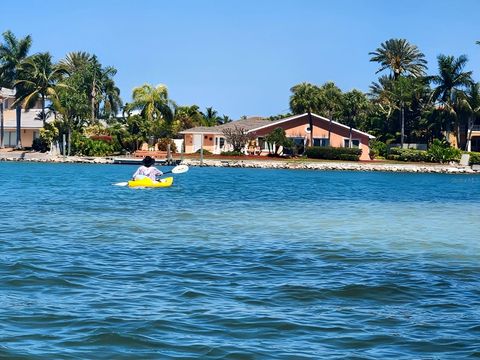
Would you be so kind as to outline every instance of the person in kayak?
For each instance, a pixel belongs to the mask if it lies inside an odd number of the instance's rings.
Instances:
[[[146,177],[150,178],[152,181],[156,181],[156,178],[162,176],[163,172],[159,170],[155,167],[153,166],[155,163],[155,159],[149,156],[146,156],[142,161],[142,166],[140,166],[132,176],[133,180],[138,180],[142,179]]]

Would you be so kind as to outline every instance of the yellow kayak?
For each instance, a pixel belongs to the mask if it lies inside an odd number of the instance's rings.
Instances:
[[[131,187],[150,187],[155,188],[168,187],[172,186],[173,182],[173,177],[168,177],[161,179],[157,181],[154,181],[147,177],[138,180],[134,180],[128,181],[128,186]]]

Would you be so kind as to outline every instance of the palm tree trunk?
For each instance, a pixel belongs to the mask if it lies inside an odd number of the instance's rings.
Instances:
[[[2,101],[0,103],[0,148],[4,149],[4,107],[3,98]]]
[[[46,95],[42,94],[42,114],[43,126],[44,128],[46,123],[45,110],[45,96]]]
[[[16,149],[22,149],[21,136],[21,111],[22,109],[20,105],[19,104],[16,108]]]
[[[402,102],[401,109],[401,144],[401,145],[402,150],[404,145],[405,127],[404,110],[404,106]]]
[[[68,149],[67,156],[70,156],[71,146],[71,130],[69,127],[68,132]]]
[[[313,121],[312,116],[310,111],[308,111],[309,122],[310,134],[310,146],[313,146]]]
[[[473,121],[472,116],[470,116],[468,122],[467,132],[466,139],[465,149],[467,152],[471,152],[471,141],[473,126]]]

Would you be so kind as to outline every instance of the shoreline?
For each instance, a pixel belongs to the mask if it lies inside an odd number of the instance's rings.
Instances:
[[[204,159],[202,165],[199,159],[184,158],[182,164],[194,167],[204,166],[209,167],[257,168],[268,169],[307,170],[332,171],[391,172],[412,173],[432,173],[455,174],[480,174],[480,169],[474,169],[470,166],[464,166],[457,164],[401,163],[365,162],[329,161],[310,161],[306,162],[283,160],[267,159],[263,160],[253,159]],[[114,164],[114,159],[132,159],[127,157],[115,157],[111,156],[105,157],[71,156],[65,156],[52,155],[45,153],[22,151],[0,151],[0,161],[42,162],[51,163],[76,163],[99,164]]]

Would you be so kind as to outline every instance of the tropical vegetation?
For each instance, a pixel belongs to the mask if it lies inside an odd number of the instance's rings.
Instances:
[[[114,79],[117,71],[114,67],[103,65],[96,55],[81,51],[68,53],[56,63],[49,52],[30,54],[32,39],[30,35],[18,39],[11,31],[5,31],[0,42],[0,86],[15,89],[16,93],[13,107],[17,109],[17,135],[21,129],[21,109],[39,108],[38,118],[44,121],[40,140],[35,141],[35,148],[45,150],[56,144],[66,144],[64,151],[68,154],[82,154],[89,155],[136,151],[144,143],[163,148],[172,142],[182,130],[197,126],[210,127],[233,121],[228,115],[221,115],[211,106],[202,111],[198,105],[180,105],[171,99],[166,85],[143,84],[133,89],[130,102],[123,103]],[[289,113],[273,115],[266,119],[275,120],[294,114],[309,113],[310,138],[306,146],[312,146],[314,135],[311,113],[315,113],[348,126],[350,130],[350,147],[352,147],[352,129],[356,128],[376,136],[371,155],[399,159],[416,157],[401,149],[407,144],[419,143],[428,145],[430,153],[415,156],[433,161],[447,161],[458,158],[458,151],[448,152],[451,147],[470,151],[472,129],[480,121],[480,84],[473,79],[473,72],[468,69],[467,55],[458,56],[439,54],[434,69],[430,74],[425,56],[417,46],[404,39],[394,39],[385,41],[369,53],[371,62],[378,64],[378,78],[373,80],[367,93],[354,89],[344,92],[333,82],[318,84],[303,82],[290,87]],[[242,149],[237,140],[247,136],[236,131],[226,135],[235,143],[235,153]],[[292,145],[277,131],[267,136],[279,144]],[[334,150],[328,149],[318,154],[333,154]],[[393,144],[397,144],[400,150],[389,151]],[[23,146],[18,135],[17,147]],[[277,153],[279,149],[271,149],[271,153]]]

